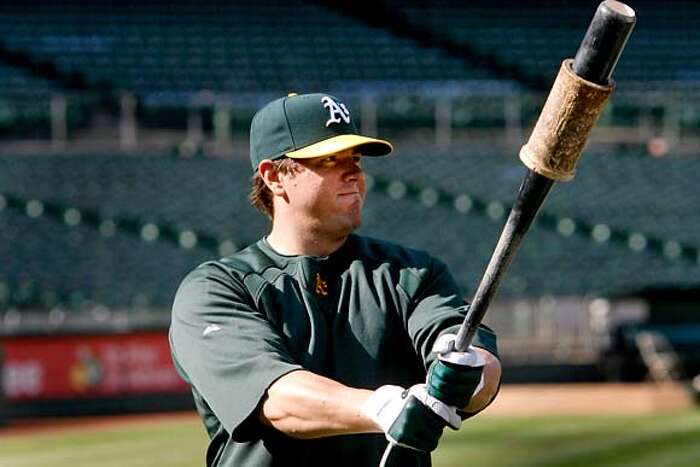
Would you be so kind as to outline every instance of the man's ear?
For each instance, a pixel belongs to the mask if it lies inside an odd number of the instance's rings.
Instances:
[[[266,159],[259,163],[258,168],[258,173],[261,178],[267,187],[269,188],[273,195],[279,196],[283,196],[285,193],[284,187],[280,177],[280,174],[272,160]]]

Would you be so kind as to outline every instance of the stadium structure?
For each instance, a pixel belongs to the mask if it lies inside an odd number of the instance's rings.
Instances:
[[[28,1],[0,3],[0,343],[4,356],[3,382],[6,414],[14,415],[82,410],[167,407],[181,405],[187,390],[171,369],[165,333],[174,291],[186,273],[201,262],[237,251],[266,233],[267,220],[247,203],[250,173],[247,132],[252,114],[265,102],[288,93],[324,91],[342,97],[355,112],[362,131],[393,140],[396,156],[366,163],[369,193],[362,233],[426,250],[446,261],[469,299],[478,283],[526,170],[517,156],[536,119],[562,59],[574,54],[597,3],[589,1],[385,0],[371,3],[288,0],[252,1]],[[696,1],[630,1],[640,19],[615,74],[617,88],[591,139],[573,181],[556,185],[508,272],[486,321],[498,331],[507,381],[682,379],[689,382],[700,370],[700,195],[695,184],[700,175],[700,59]]]

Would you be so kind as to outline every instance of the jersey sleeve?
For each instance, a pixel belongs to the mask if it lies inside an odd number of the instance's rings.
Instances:
[[[426,369],[437,356],[431,352],[434,341],[442,334],[457,332],[468,310],[468,306],[463,299],[457,285],[445,264],[431,257],[426,266],[412,271],[404,277],[402,283],[409,297],[406,322],[409,335],[417,352],[421,357]],[[472,345],[483,348],[498,358],[496,335],[490,328],[480,325],[474,338]]]
[[[197,390],[234,440],[243,440],[247,420],[254,421],[253,417],[268,387],[280,377],[289,372],[301,368],[291,357],[282,338],[263,313],[256,309],[254,301],[239,279],[209,262],[194,270],[182,283],[176,294],[173,307],[170,337],[173,356],[189,381]]]

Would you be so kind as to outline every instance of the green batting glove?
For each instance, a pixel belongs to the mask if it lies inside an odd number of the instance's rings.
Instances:
[[[428,393],[448,405],[460,409],[466,407],[474,394],[484,386],[483,371],[485,363],[483,356],[472,346],[465,352],[452,351],[451,341],[457,336],[453,334],[444,334],[436,342],[432,350],[438,353],[438,358],[429,368],[426,385]]]
[[[379,388],[371,395],[361,408],[362,413],[374,421],[384,432],[390,443],[419,451],[430,452],[436,448],[446,425],[458,430],[461,425],[461,419],[454,408],[448,406],[428,394],[424,385],[420,384],[412,387],[408,390],[398,386],[387,385]]]

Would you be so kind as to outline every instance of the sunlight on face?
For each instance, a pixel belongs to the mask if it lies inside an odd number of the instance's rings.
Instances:
[[[361,225],[362,211],[366,190],[364,175],[361,166],[361,156],[356,150],[350,149],[329,156],[297,160],[304,170],[290,178],[287,187],[289,206],[301,221],[312,225],[320,232],[333,232],[337,234],[348,234]]]
[[[349,164],[351,163],[359,167],[361,166],[361,160],[362,156],[352,149],[350,149],[328,156],[324,156],[298,161],[310,169],[333,169],[342,164]]]

